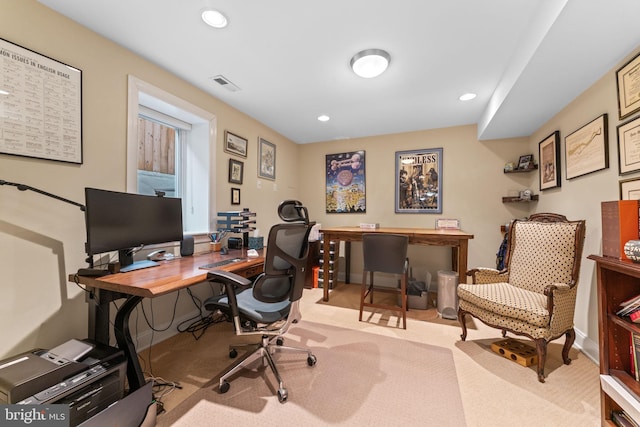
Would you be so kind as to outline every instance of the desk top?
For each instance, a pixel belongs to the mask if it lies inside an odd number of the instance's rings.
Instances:
[[[223,255],[219,252],[211,252],[197,253],[192,256],[177,258],[166,261],[159,261],[160,265],[143,269],[97,277],[79,276],[70,273],[68,280],[72,282],[77,282],[90,287],[131,295],[145,297],[155,297],[176,291],[206,280],[208,271],[199,267],[226,259],[240,258],[244,260],[217,267],[217,269],[233,272],[244,272],[248,271],[253,275],[258,274],[263,271],[264,258],[261,250],[260,256],[249,258],[246,254],[246,249],[241,250],[230,250],[228,255]]]
[[[321,233],[338,234],[354,234],[354,235],[366,233],[405,234],[403,235],[426,236],[438,237],[436,236],[449,237],[459,239],[473,239],[474,236],[461,230],[451,229],[410,228],[396,227],[383,227],[375,229],[364,229],[359,227],[345,226],[340,227],[325,227],[320,230]]]

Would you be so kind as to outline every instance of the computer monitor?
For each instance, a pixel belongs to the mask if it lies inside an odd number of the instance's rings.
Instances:
[[[179,241],[183,240],[182,210],[181,198],[160,197],[104,190],[92,188],[85,188],[85,211],[87,239],[86,246],[86,252],[91,259],[95,255],[118,250],[121,271],[129,271],[133,269],[148,267],[154,265],[152,262],[133,263],[133,249],[147,245]]]

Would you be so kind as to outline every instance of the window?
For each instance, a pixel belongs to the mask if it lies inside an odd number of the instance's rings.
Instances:
[[[210,195],[215,194],[215,174],[211,172],[211,165],[215,165],[215,145],[215,116],[179,98],[134,77],[129,75],[127,163],[127,192],[143,194],[156,194],[161,191],[167,196],[182,198],[184,234],[202,234],[209,231],[210,212],[215,212],[215,207],[210,202]]]

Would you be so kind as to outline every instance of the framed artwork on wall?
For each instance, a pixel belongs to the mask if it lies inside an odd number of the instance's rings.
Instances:
[[[276,146],[260,137],[258,143],[259,144],[258,159],[258,176],[266,179],[275,180],[276,174]]]
[[[83,164],[82,137],[82,71],[66,64],[0,38],[0,81],[3,81],[0,93],[0,153],[62,162]]]
[[[631,179],[623,180],[619,182],[620,190],[620,200],[640,200],[640,178],[633,178]]]
[[[231,204],[234,205],[239,205],[241,202],[240,193],[241,195],[240,188],[231,188]]]
[[[396,180],[395,191],[395,213],[429,213],[442,214],[442,164],[443,148],[432,148],[431,149],[403,151],[395,152],[395,176]]]
[[[243,162],[233,159],[229,159],[229,172],[228,181],[229,183],[242,184],[243,182],[243,170],[244,166]]]
[[[630,116],[640,110],[640,92],[638,88],[640,85],[640,54],[616,71],[617,92],[619,116],[621,120]]]
[[[247,152],[248,140],[225,130],[224,151],[233,154],[246,158],[247,156]]]
[[[326,155],[325,167],[326,171],[326,194],[325,199],[326,213],[366,213],[366,198],[365,151],[352,151]]]
[[[603,114],[597,118],[565,137],[565,149],[566,175],[567,179],[571,179],[604,169],[609,168],[608,131],[608,127],[607,114]]]
[[[640,116],[625,123],[621,124],[617,127],[618,150],[619,164],[619,174],[622,175],[634,172],[640,170]]]
[[[539,159],[540,169],[539,173],[540,189],[541,191],[562,186],[561,185],[561,175],[559,166],[560,162],[560,140],[559,131],[555,131],[539,143]]]

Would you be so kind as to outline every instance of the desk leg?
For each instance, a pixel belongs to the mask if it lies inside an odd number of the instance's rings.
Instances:
[[[455,261],[455,263],[453,270],[458,272],[459,283],[467,283],[466,277],[468,258],[468,240],[461,240],[459,247],[452,247]]]
[[[330,258],[330,240],[326,235],[323,244],[323,266],[322,264],[323,272],[323,301],[329,301],[329,285],[328,280],[329,275],[327,274],[329,266]]]
[[[109,329],[110,307],[109,305],[112,300],[106,292],[99,289],[92,288],[92,293],[87,296],[88,310],[88,338],[102,344],[109,345]]]
[[[350,283],[350,261],[351,245],[351,241],[345,241],[345,283],[348,284]],[[336,277],[337,275],[338,267],[336,267]]]
[[[140,388],[145,385],[145,380],[131,336],[129,326],[129,318],[131,313],[136,306],[142,299],[142,297],[136,296],[130,296],[123,305],[119,308],[115,318],[114,327],[114,333],[119,348],[124,351],[127,361],[127,376],[129,384],[129,391],[132,392]]]

